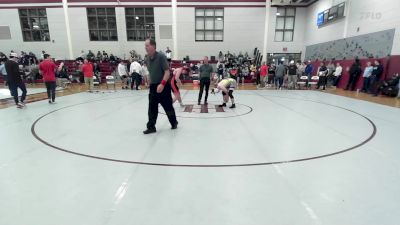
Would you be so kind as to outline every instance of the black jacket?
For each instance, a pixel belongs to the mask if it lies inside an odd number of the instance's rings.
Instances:
[[[382,65],[377,65],[379,66],[375,66],[372,72],[372,75],[377,77],[377,79],[378,81],[381,77],[383,73],[383,69],[384,70]]]
[[[349,71],[350,76],[356,76],[361,75],[362,71],[362,70],[360,65],[356,63],[352,64],[352,65]]]
[[[7,72],[7,79],[10,84],[15,84],[22,83],[22,80],[19,68],[19,64],[17,62],[10,60],[9,60],[5,62],[5,68]]]

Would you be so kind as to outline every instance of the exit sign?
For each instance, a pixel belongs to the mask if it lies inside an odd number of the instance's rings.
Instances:
[[[285,46],[283,49],[283,52],[287,52],[288,50],[287,46],[286,48]]]

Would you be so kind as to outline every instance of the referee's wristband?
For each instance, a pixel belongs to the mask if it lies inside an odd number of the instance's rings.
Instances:
[[[161,85],[165,86],[167,83],[167,81],[163,80],[161,81]]]

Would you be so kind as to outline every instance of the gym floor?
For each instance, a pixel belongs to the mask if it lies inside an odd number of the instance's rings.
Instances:
[[[75,85],[58,93],[57,104],[48,105],[44,93],[28,96],[29,103],[25,109],[18,109],[9,101],[2,101],[0,128],[1,143],[0,154],[0,224],[24,225],[29,224],[51,225],[90,224],[138,224],[142,225],[165,224],[177,225],[198,224],[232,225],[267,224],[308,225],[312,224],[393,225],[399,222],[400,196],[398,192],[400,164],[399,137],[400,117],[399,100],[381,97],[375,98],[380,104],[375,103],[366,95],[335,90],[325,92],[304,90],[255,90],[254,86],[246,85],[233,93],[237,102],[237,109],[224,108],[221,112],[216,106],[221,103],[222,94],[210,95],[208,106],[196,106],[197,91],[187,86],[181,90],[185,107],[175,104],[179,125],[178,130],[171,130],[161,107],[157,125],[158,133],[146,136],[142,134],[147,120],[147,90],[114,92],[105,89],[97,93],[85,93],[81,85]]]

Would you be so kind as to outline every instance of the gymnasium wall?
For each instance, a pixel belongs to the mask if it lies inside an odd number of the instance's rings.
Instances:
[[[218,56],[219,51],[235,53],[239,53],[239,51],[246,52],[252,54],[255,47],[262,48],[263,46],[264,28],[265,16],[265,8],[250,8],[226,7],[224,10],[224,42],[195,42],[195,8],[189,7],[181,7],[177,9],[177,24],[179,53],[180,59],[188,55],[193,59],[200,59],[204,56]]]
[[[305,46],[326,42],[343,38],[344,36],[345,19],[342,19],[333,23],[319,28],[317,25],[317,19],[318,13],[322,12],[327,9],[333,6],[333,0],[320,0],[307,8],[307,16],[305,20],[305,31],[304,29],[305,35],[304,40]],[[361,0],[364,1],[366,0]]]
[[[50,31],[50,38],[55,42],[23,42],[22,35],[18,11],[17,9],[0,9],[0,26],[9,26],[11,34],[11,39],[7,40],[0,40],[0,51],[1,51],[7,54],[12,50],[17,51],[25,50],[26,51],[31,51],[38,54],[43,50],[47,50],[52,53],[57,57],[63,58],[68,55],[67,44],[67,38],[65,34],[65,22],[62,8],[48,8],[47,11],[48,22]]]
[[[269,27],[268,38],[267,53],[297,53],[304,52],[304,43],[306,22],[307,14],[307,8],[297,8],[296,11],[293,42],[275,42],[275,38],[276,18],[277,8],[272,6],[269,16]]]
[[[18,12],[18,9],[0,9],[0,25],[10,26],[11,36],[11,40],[0,40],[0,51],[7,53],[11,50],[18,51],[31,51],[38,55],[43,50],[50,53],[54,57],[58,59],[64,59],[68,58],[68,52],[66,30],[63,8],[46,8],[50,32],[50,38],[55,42],[23,42]],[[124,7],[116,7],[116,15],[118,34],[118,41],[89,41],[89,35],[86,8],[80,7],[70,7],[69,12],[71,35],[74,57],[78,57],[83,49],[86,53],[89,50],[95,51],[100,50],[106,50],[109,54],[113,53],[123,58],[129,56],[129,51],[135,49],[139,54],[144,55],[144,41],[137,42],[127,41]],[[156,39],[159,49],[165,50],[167,46],[172,47],[172,40],[160,40],[158,26],[161,24],[171,24],[171,8],[167,7],[154,7],[156,31]]]
[[[319,28],[316,23],[318,13],[330,8],[334,5],[344,1],[342,0],[319,0],[308,8],[306,23],[305,45],[308,46],[340,39],[353,37],[393,29],[395,28],[393,42],[386,45],[393,45],[390,54],[393,55],[400,55],[400,14],[398,13],[400,10],[400,1],[396,0],[346,0],[346,7],[345,18]]]
[[[317,60],[326,60],[335,59],[340,60],[344,59],[365,58],[382,58],[387,56],[391,54],[395,32],[394,28],[389,30],[383,31],[361,35],[332,41],[308,46],[306,47],[306,51],[305,58],[312,61]]]

